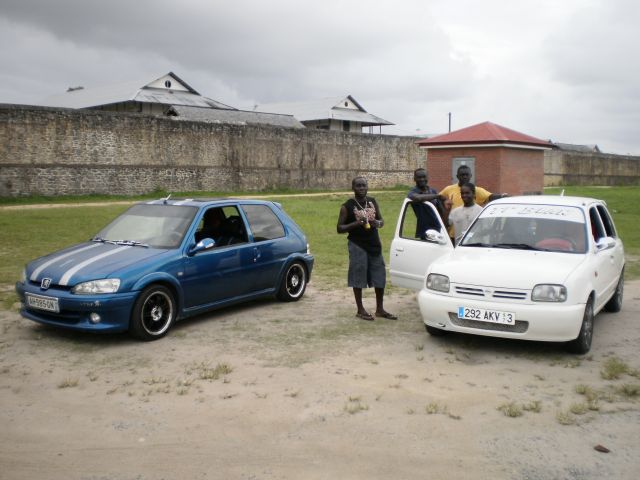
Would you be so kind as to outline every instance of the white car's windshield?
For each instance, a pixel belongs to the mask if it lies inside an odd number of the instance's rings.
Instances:
[[[584,215],[580,209],[575,207],[547,205],[498,204],[500,205],[490,205],[482,212],[461,241],[459,246],[503,248],[560,252],[582,253],[586,252],[587,245],[586,226]]]
[[[179,246],[197,211],[197,207],[166,205],[150,205],[140,204],[132,207],[117,218],[95,236],[92,240],[127,245],[160,248],[174,248]]]

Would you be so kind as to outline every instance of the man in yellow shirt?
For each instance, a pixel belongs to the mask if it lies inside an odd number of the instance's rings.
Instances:
[[[470,167],[466,165],[461,165],[458,169],[456,175],[458,179],[458,183],[447,186],[440,191],[440,196],[445,198],[449,201],[445,201],[445,208],[453,209],[464,205],[461,195],[460,188],[462,185],[470,182],[472,176]],[[481,187],[475,186],[475,203],[483,207],[489,202],[498,198],[509,196],[505,193],[494,194]],[[454,238],[453,226],[448,225],[449,237]]]

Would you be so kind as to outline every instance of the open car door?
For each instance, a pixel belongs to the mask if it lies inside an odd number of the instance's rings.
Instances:
[[[426,270],[430,264],[438,258],[452,251],[453,248],[446,229],[435,207],[429,202],[414,205],[409,199],[405,199],[400,212],[390,253],[390,267],[391,281],[393,285],[419,290],[423,287]],[[415,214],[417,209],[423,209],[420,215]],[[429,236],[425,233],[429,231]]]

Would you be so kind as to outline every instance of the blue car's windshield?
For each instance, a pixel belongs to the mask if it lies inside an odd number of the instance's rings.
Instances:
[[[119,244],[145,247],[162,248],[175,248],[179,246],[197,211],[197,207],[170,205],[154,205],[138,204],[130,208],[98,233],[94,238],[95,241],[111,242]]]

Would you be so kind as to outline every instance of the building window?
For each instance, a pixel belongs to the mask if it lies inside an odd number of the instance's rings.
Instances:
[[[171,88],[171,84],[172,85],[170,80],[166,80],[164,83],[165,87],[167,88]]]
[[[346,121],[343,121],[343,131],[348,132],[350,131],[350,122]]]

